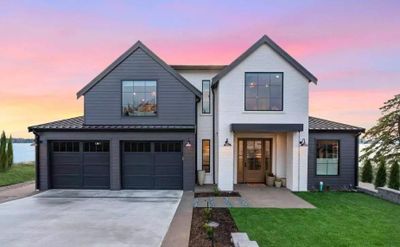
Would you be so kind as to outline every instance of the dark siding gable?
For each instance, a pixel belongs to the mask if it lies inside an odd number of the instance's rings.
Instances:
[[[138,48],[130,55],[102,79],[93,86],[90,90],[85,93],[85,124],[195,124],[195,105],[196,103],[195,94],[184,85],[174,76],[149,55],[142,48]],[[146,79],[157,80],[158,93],[157,97],[158,115],[154,117],[123,117],[121,113],[121,80],[135,80]]]

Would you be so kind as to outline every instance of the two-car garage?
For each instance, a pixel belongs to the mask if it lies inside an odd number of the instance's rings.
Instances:
[[[183,149],[181,141],[120,141],[120,167],[121,189],[183,189]],[[49,146],[50,150],[49,154],[50,158],[49,175],[51,188],[60,189],[110,189],[110,141],[105,141],[97,140],[95,141],[50,141]]]

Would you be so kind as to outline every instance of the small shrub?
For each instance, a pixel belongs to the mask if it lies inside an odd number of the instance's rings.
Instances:
[[[11,167],[13,164],[14,159],[13,156],[13,148],[12,137],[10,134],[10,136],[7,143],[7,149],[6,153],[7,159],[7,169],[11,168]]]
[[[387,177],[386,171],[386,167],[385,162],[386,161],[382,160],[380,162],[376,176],[375,183],[375,187],[382,187],[386,185],[386,175]]]
[[[5,132],[3,131],[1,135],[0,142],[0,172],[4,172],[6,171],[8,167],[7,152],[7,147],[6,149],[7,142]]]
[[[220,196],[221,194],[221,193],[217,186],[214,186],[213,189],[214,193],[216,196]]]
[[[206,232],[208,239],[212,240],[214,235],[214,228],[212,228],[212,227],[207,224],[209,223],[205,223],[203,226]]]
[[[212,212],[212,208],[208,207],[207,207],[203,209],[204,216],[206,223],[210,221],[211,220]]]
[[[391,166],[389,178],[389,182],[388,187],[394,189],[399,190],[400,184],[399,166],[399,163],[395,161],[396,162],[393,162]]]
[[[373,181],[373,170],[372,165],[370,160],[366,160],[362,169],[361,181],[367,183],[372,183]]]

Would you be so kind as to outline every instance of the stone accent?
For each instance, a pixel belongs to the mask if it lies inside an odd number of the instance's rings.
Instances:
[[[400,191],[384,187],[379,187],[377,188],[378,192],[378,196],[382,198],[383,199],[399,204],[400,204]]]
[[[259,247],[258,243],[255,241],[251,241],[246,233],[236,232],[238,233],[231,233],[231,240],[234,246],[235,247]]]

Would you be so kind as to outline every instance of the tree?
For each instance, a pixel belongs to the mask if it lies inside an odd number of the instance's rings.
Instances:
[[[389,182],[388,187],[394,189],[399,190],[400,186],[400,182],[399,167],[399,163],[397,162],[393,162],[391,166],[389,178]]]
[[[362,171],[361,180],[362,182],[371,183],[372,183],[373,179],[373,172],[372,165],[370,160],[366,160],[363,167]]]
[[[7,166],[8,170],[13,164],[13,148],[12,137],[11,134],[8,140],[7,147],[7,154],[6,152],[7,160]]]
[[[0,138],[0,171],[6,171],[7,167],[7,157],[6,148],[7,142],[5,132],[3,131]]]
[[[363,155],[361,155],[360,160],[363,161],[367,160],[371,158],[375,160],[382,157],[388,162],[400,161],[400,94],[397,94],[391,99],[385,102],[383,106],[380,109],[383,116],[379,118],[377,124],[367,131],[364,136],[364,139],[370,143],[370,145],[363,149]]]
[[[382,187],[386,185],[386,175],[387,177],[386,171],[386,167],[384,159],[381,159],[376,176],[375,183],[375,187]]]

